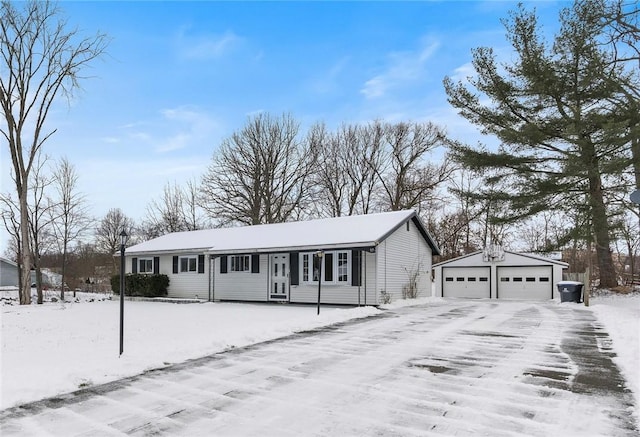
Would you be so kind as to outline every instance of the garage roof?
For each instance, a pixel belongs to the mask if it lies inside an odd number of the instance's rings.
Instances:
[[[568,268],[569,264],[561,261],[548,258],[529,253],[519,253],[505,250],[504,253],[514,255],[517,257],[521,257],[536,260],[542,263],[547,264],[553,264],[560,265]],[[440,266],[455,262],[458,262],[464,259],[473,257],[482,256],[483,252],[484,251],[480,250],[459,257],[444,261],[433,265],[434,268]]]

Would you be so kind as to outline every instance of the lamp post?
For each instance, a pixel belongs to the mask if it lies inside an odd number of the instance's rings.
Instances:
[[[123,352],[123,344],[124,322],[124,306],[125,284],[125,249],[127,241],[128,236],[124,228],[120,234],[120,262],[121,260],[120,269],[120,335],[119,352],[119,356],[121,356]]]
[[[318,289],[317,310],[317,315],[321,314],[320,313],[321,290],[322,266],[322,259],[324,254],[323,251],[319,251],[314,255],[316,255],[318,262]]]

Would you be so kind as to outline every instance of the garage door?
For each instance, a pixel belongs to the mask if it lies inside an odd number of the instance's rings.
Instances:
[[[502,299],[529,300],[547,300],[552,298],[552,266],[528,266],[524,267],[497,267],[497,298]]]
[[[443,297],[478,298],[490,298],[490,267],[442,267],[443,283]]]

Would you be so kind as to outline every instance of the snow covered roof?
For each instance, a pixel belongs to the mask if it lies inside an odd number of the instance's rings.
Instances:
[[[126,248],[126,255],[175,252],[200,251],[216,254],[274,252],[296,250],[312,250],[336,248],[374,247],[410,219],[415,223],[423,237],[432,249],[435,256],[440,251],[413,209],[375,214],[329,218],[295,222],[202,230],[172,233]]]
[[[2,257],[0,257],[0,261],[3,263],[5,263],[12,266],[17,267],[17,263],[10,260],[6,258]]]
[[[569,264],[565,262],[537,255],[530,253],[521,253],[505,250],[504,252],[513,256],[527,258],[532,259],[548,264],[553,264],[560,265],[568,268]],[[454,258],[434,264],[432,267],[436,267],[444,265],[467,258],[476,257],[482,257],[483,251],[479,250],[471,253]]]

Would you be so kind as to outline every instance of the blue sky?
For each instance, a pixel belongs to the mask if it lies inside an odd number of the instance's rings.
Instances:
[[[167,181],[181,183],[202,175],[220,141],[244,125],[248,117],[262,110],[275,114],[290,113],[305,127],[322,120],[330,127],[379,119],[394,121],[432,121],[444,126],[452,137],[474,142],[479,139],[477,132],[449,108],[441,81],[447,75],[461,78],[470,73],[471,48],[492,45],[501,57],[509,60],[509,48],[501,21],[517,2],[498,1],[392,2],[70,2],[60,2],[70,26],[78,26],[83,33],[106,32],[112,39],[107,54],[83,73],[93,77],[82,82],[83,89],[70,104],[57,104],[49,119],[49,126],[58,131],[45,145],[46,152],[54,158],[66,155],[80,173],[80,189],[89,198],[94,216],[100,218],[111,208],[119,208],[137,221],[143,217],[147,203],[158,197]],[[546,30],[556,29],[558,12],[567,2],[538,1],[526,4],[536,7]],[[3,192],[11,188],[7,170],[2,172]],[[10,167],[6,147],[2,151],[2,168]]]

